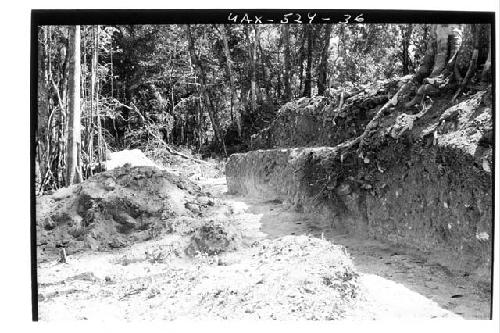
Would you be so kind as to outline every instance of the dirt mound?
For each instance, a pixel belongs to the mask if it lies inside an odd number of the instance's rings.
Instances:
[[[51,195],[37,197],[37,242],[42,253],[52,253],[58,248],[64,247],[69,254],[82,249],[103,250],[124,247],[135,241],[140,241],[154,238],[167,228],[166,222],[180,216],[201,216],[214,202],[209,193],[204,193],[198,185],[170,172],[151,166],[132,167],[127,165],[95,175],[81,184],[61,189]]]
[[[348,315],[362,298],[358,275],[343,247],[336,246],[325,240],[303,236],[287,236],[277,239],[256,241],[253,246],[243,248],[236,252],[225,252],[216,256],[198,255],[187,260],[181,250],[184,246],[177,233],[167,235],[159,241],[144,242],[106,255],[89,253],[74,255],[67,264],[42,263],[40,282],[40,316],[42,320],[67,319],[175,320],[239,319],[318,320],[341,319]]]
[[[219,269],[212,280],[207,281],[201,286],[204,291],[197,317],[217,317],[227,319],[264,319],[287,320],[295,319],[320,320],[342,319],[359,298],[359,276],[344,248],[321,239],[304,236],[286,236],[272,240],[264,240],[258,243],[245,254],[240,262],[233,268]],[[224,259],[230,261],[230,255]]]

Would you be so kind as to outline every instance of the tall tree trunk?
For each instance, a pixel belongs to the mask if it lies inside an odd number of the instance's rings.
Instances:
[[[49,27],[40,27],[39,32],[42,39],[43,43],[39,39],[38,46],[38,83],[37,81],[38,91],[37,102],[38,106],[37,125],[35,138],[36,140],[36,146],[37,160],[40,173],[40,177],[36,192],[40,193],[42,185],[43,177],[46,173],[46,170],[48,166],[48,161],[50,142],[48,139],[50,135],[50,126],[49,121],[50,117],[49,100],[48,62],[48,31]]]
[[[88,156],[91,138],[90,134],[91,132],[91,120],[89,116],[89,111],[87,107],[87,81],[86,74],[84,75],[82,72],[81,83],[81,98],[83,102],[83,114],[84,120],[83,122],[84,126],[82,146],[82,150],[86,151]],[[82,44],[83,48],[83,61],[82,68],[84,68],[86,73],[88,69],[87,62],[87,55],[86,48],[87,50],[86,40],[87,35],[85,25],[82,28],[83,33],[81,35]],[[87,165],[82,165],[83,169],[83,177],[87,179],[90,175],[91,170],[89,167],[92,161],[88,158]]]
[[[82,182],[81,167],[79,161],[79,157],[81,153],[80,130],[80,49],[80,25],[69,27],[69,56],[70,60],[69,67],[68,90],[69,92],[68,115],[68,132],[66,174],[66,185]]]
[[[266,67],[266,58],[263,51],[261,43],[260,31],[257,24],[255,26],[255,36],[256,46],[255,50],[257,62],[260,66],[260,77],[256,78],[257,81],[260,81],[260,84],[257,84],[257,96],[260,102],[266,101],[269,99],[271,87],[271,77],[269,68],[270,68],[274,65],[270,63],[267,64],[268,66]],[[261,92],[263,91],[258,88],[263,87],[265,91],[265,95]]]
[[[114,94],[114,81],[113,62],[113,40],[111,37],[110,42],[110,78],[111,94],[111,98],[113,98]]]
[[[409,53],[410,37],[411,39],[412,29],[413,29],[412,24],[408,24],[403,28],[402,39],[402,65],[403,75],[408,75],[410,71],[410,67],[411,63]]]
[[[303,97],[311,97],[312,93],[312,67],[313,35],[313,27],[309,24],[305,27],[307,34],[307,61],[305,78],[304,87]]]
[[[284,23],[281,27],[282,31],[284,50],[284,68],[283,77],[284,93],[284,97],[285,101],[290,101],[292,97],[290,82],[291,72],[290,48],[289,25]]]
[[[435,77],[441,74],[445,70],[450,73],[453,68],[456,56],[462,42],[460,29],[454,25],[442,24],[444,25],[437,25],[434,30],[436,37],[436,51],[433,70],[430,76]],[[449,37],[451,36],[453,40],[452,47],[449,49]]]
[[[37,122],[37,126],[35,130],[35,174],[35,193],[39,193],[41,189],[41,181],[40,162],[42,153],[41,144],[41,139],[44,135],[43,132],[44,127],[40,124],[44,123],[43,116],[46,112],[45,113],[43,109],[48,105],[45,103],[46,97],[46,93],[44,90],[44,79],[43,81],[44,63],[45,59],[44,58],[43,45],[40,40],[41,35],[45,34],[43,28],[39,27],[37,35],[38,44],[37,63],[37,85],[38,89],[37,102],[38,107]]]
[[[89,155],[89,159],[93,162],[94,156],[94,151],[95,129],[97,105],[96,87],[97,65],[97,55],[98,39],[96,26],[91,26],[91,48],[92,52],[91,61],[91,67],[90,90],[90,117],[91,123],[90,134]],[[101,162],[99,158],[99,153],[97,156],[98,158],[97,163]],[[99,137],[98,142],[97,148],[99,148]]]
[[[476,72],[477,66],[477,62],[479,54],[479,44],[480,30],[481,26],[478,24],[471,25],[472,41],[472,54],[469,61],[469,65],[465,77],[464,76],[459,84],[459,87],[451,101],[455,101],[456,99],[462,92],[466,87],[470,80]]]
[[[258,26],[254,24],[254,40],[252,46],[253,46],[252,55],[252,109],[254,113],[256,110],[256,105],[258,96],[257,77],[257,52]]]
[[[62,76],[60,80],[60,89],[61,93],[62,103],[65,107],[65,110],[68,104],[67,96],[68,94],[68,84],[69,70],[70,64],[69,66],[70,60],[69,45],[66,45],[61,48],[61,57],[64,57],[61,74]],[[69,37],[68,39],[68,44],[69,42]]]
[[[94,61],[95,67],[94,66],[95,75],[95,80],[94,103],[94,107],[96,119],[97,131],[97,156],[99,165],[105,161],[105,149],[106,151],[105,143],[102,132],[102,126],[99,108],[99,89],[100,87],[99,82],[98,71],[99,43],[99,24],[94,27]]]
[[[69,62],[68,41],[67,39],[59,51],[60,61],[62,62],[60,65],[60,72],[59,76],[58,87],[55,87],[57,94],[58,103],[60,108],[59,119],[59,132],[58,134],[59,138],[57,167],[56,168],[58,182],[58,186],[64,186],[65,184],[64,180],[66,176],[65,174],[67,169],[66,162],[66,158],[67,149],[66,145],[67,141],[68,116],[67,112],[68,104],[67,98],[69,67]]]
[[[331,34],[332,26],[331,24],[327,24],[325,30],[324,45],[322,50],[320,66],[319,65],[318,84],[318,95],[323,95],[326,89],[328,82],[328,63],[330,43],[330,38]]]
[[[488,54],[487,59],[484,65],[483,70],[481,74],[481,81],[486,82],[491,80],[491,46],[492,42],[491,37],[491,33],[492,25],[490,24],[486,26],[487,31],[488,49]]]
[[[298,94],[300,94],[303,92],[304,78],[303,72],[304,70],[304,61],[306,57],[306,53],[305,48],[307,37],[307,27],[305,26],[300,30],[302,30],[301,47],[300,45],[298,58],[299,62],[299,70],[298,75],[300,80]]]
[[[254,40],[252,44],[250,37],[250,33],[246,24],[245,26],[245,32],[247,41],[249,58],[250,60],[250,65],[251,95],[251,109],[254,114],[256,110],[256,104],[257,98],[256,93],[257,89],[256,84],[256,50],[257,44],[255,39],[256,35],[256,28],[254,25]]]
[[[186,29],[188,40],[188,48],[190,56],[191,62],[197,69],[199,73],[200,83],[201,99],[206,101],[203,103],[206,107],[213,127],[216,140],[221,146],[225,155],[227,156],[227,152],[220,128],[215,113],[215,108],[210,93],[207,88],[207,84],[206,73],[202,63],[196,55],[195,50],[194,39],[192,38],[191,29],[190,25],[186,25]]]
[[[223,25],[220,30],[223,42],[226,59],[227,72],[229,79],[231,95],[231,121],[234,121],[234,117],[237,125],[238,136],[241,137],[241,118],[239,114],[239,109],[237,104],[237,100],[235,92],[235,84],[232,69],[232,64],[228,42],[228,34],[226,29],[229,29],[229,26]]]

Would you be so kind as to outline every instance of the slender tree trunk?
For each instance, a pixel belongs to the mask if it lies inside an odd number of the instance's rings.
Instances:
[[[298,94],[300,94],[303,92],[304,80],[304,61],[306,57],[305,52],[306,54],[305,48],[307,37],[307,27],[302,27],[302,32],[301,45],[299,49],[299,72],[298,74],[300,82],[299,85],[299,90]]]
[[[69,90],[68,126],[68,130],[66,174],[66,182],[68,186],[82,181],[81,170],[81,166],[79,163],[79,159],[81,146],[80,137],[80,26],[76,25],[69,28],[69,56],[70,60],[69,67],[68,92]]]
[[[250,34],[248,30],[248,26],[245,26],[245,31],[247,40],[249,57],[250,61],[250,68],[251,90],[251,109],[254,114],[256,110],[256,104],[257,98],[256,93],[257,89],[256,84],[256,48],[257,46],[255,38],[252,44],[250,40]],[[256,27],[254,27],[254,35],[256,38]]]
[[[245,80],[242,76],[240,79],[240,82],[242,82],[241,88],[240,99],[240,104],[243,111],[247,110],[248,106],[248,101],[249,85],[245,82],[243,81]],[[243,115],[245,115],[245,113],[242,113],[242,120],[241,120],[243,123]],[[242,125],[242,129],[243,131],[243,127]]]
[[[95,127],[95,118],[96,96],[95,92],[96,84],[96,76],[97,58],[96,39],[96,35],[95,26],[90,26],[91,38],[91,61],[90,68],[91,66],[90,75],[90,94],[89,99],[90,103],[89,128],[89,148],[88,146],[89,161],[93,164],[94,158],[94,149]]]
[[[468,69],[465,76],[460,83],[459,88],[455,94],[452,100],[455,101],[460,94],[466,87],[470,80],[473,76],[477,68],[477,62],[479,54],[479,42],[480,30],[481,26],[477,24],[473,24],[471,27],[472,31],[471,30],[472,36],[472,45],[473,49],[472,51],[472,55],[470,59]]]
[[[327,24],[325,30],[324,45],[322,50],[320,66],[319,65],[318,86],[318,95],[324,95],[328,82],[328,61],[329,55],[330,41],[332,26],[331,24]]]
[[[111,98],[113,98],[114,94],[114,81],[113,62],[113,41],[111,37],[110,42],[110,80],[111,94]]]
[[[256,105],[258,96],[257,77],[257,52],[258,26],[254,24],[254,40],[252,46],[253,46],[252,55],[252,107],[254,113],[256,110]]]
[[[486,82],[491,80],[491,43],[492,45],[491,37],[491,33],[492,25],[490,24],[486,26],[487,31],[488,47],[488,54],[487,59],[484,65],[483,70],[481,74],[481,81]]]
[[[257,96],[260,102],[267,101],[270,94],[270,90],[271,80],[268,69],[273,65],[271,64],[267,64],[270,66],[266,67],[266,62],[264,54],[261,43],[260,31],[257,24],[255,26],[255,38],[256,46],[255,50],[257,62],[260,66],[260,77],[256,77],[256,82],[260,82],[260,84],[256,84],[257,88]],[[265,91],[265,95],[261,92],[263,91],[258,88],[263,87]]]
[[[62,61],[60,68],[60,72],[58,84],[58,87],[55,88],[59,105],[61,111],[59,115],[59,130],[58,165],[56,169],[58,173],[58,186],[65,186],[65,180],[67,167],[66,163],[67,153],[67,149],[66,145],[67,141],[68,118],[67,111],[68,106],[67,95],[68,82],[69,56],[67,40],[65,44],[60,49],[60,61]]]
[[[446,67],[447,60],[448,56],[448,29],[447,25],[437,25],[434,30],[436,34],[437,45],[435,57],[434,62],[434,66],[432,72],[430,76],[433,77],[437,76],[442,73],[442,72]]]
[[[82,72],[81,83],[81,98],[83,102],[83,106],[82,111],[84,115],[84,127],[82,148],[81,149],[87,152],[87,156],[89,156],[89,150],[91,139],[91,125],[91,120],[89,116],[89,111],[86,103],[88,95],[86,87],[87,87],[87,82],[86,73],[85,76]],[[83,62],[82,67],[87,71],[88,66],[87,65],[86,38],[87,37],[85,25],[81,28],[83,32],[81,37],[82,41],[83,49]],[[82,165],[83,169],[83,177],[87,179],[90,175],[90,169],[89,167],[92,161],[88,158],[87,165]]]
[[[281,73],[285,71],[283,69],[281,65],[281,64],[278,63],[277,72],[276,71],[277,82],[277,86],[275,95],[276,100],[283,100],[282,87],[283,84],[282,81]],[[280,58],[280,56],[278,53],[278,58]]]
[[[241,137],[241,118],[239,114],[239,109],[237,103],[238,103],[235,92],[235,84],[232,69],[230,51],[228,43],[228,34],[226,29],[229,29],[230,26],[222,25],[221,30],[221,35],[223,42],[226,59],[227,72],[229,79],[231,95],[231,121],[234,121],[234,117],[237,125],[238,136]]]
[[[62,77],[60,81],[61,88],[60,90],[61,92],[62,102],[65,107],[67,107],[68,103],[67,97],[68,93],[68,80],[69,72],[70,54],[68,50],[69,46],[70,45],[66,45],[60,50],[63,52],[64,56],[64,61],[62,67]],[[68,42],[69,44],[69,40],[68,38]]]
[[[37,84],[38,88],[37,104],[38,104],[37,126],[35,138],[36,140],[36,148],[38,165],[40,173],[40,177],[37,190],[37,194],[42,190],[41,185],[48,166],[48,159],[50,142],[48,139],[50,136],[50,126],[49,121],[50,117],[49,98],[48,64],[48,31],[49,27],[40,27],[39,33],[42,38],[43,42],[38,41],[38,80]]]
[[[413,29],[412,24],[408,24],[403,28],[402,45],[402,65],[403,75],[408,75],[410,71],[410,67],[411,63],[409,53],[410,37],[411,39],[412,29]]]
[[[205,100],[204,104],[207,108],[208,113],[213,127],[216,140],[221,146],[225,155],[227,156],[227,152],[220,128],[215,114],[215,109],[210,93],[207,88],[207,82],[205,70],[201,62],[196,55],[195,50],[194,39],[192,38],[191,29],[190,25],[187,25],[186,29],[188,40],[188,46],[191,62],[197,69],[199,73],[200,81],[200,86],[201,100]]]
[[[307,61],[305,79],[303,96],[306,97],[311,97],[312,93],[312,66],[313,34],[313,27],[309,24],[310,25],[306,25],[307,39]]]
[[[99,165],[105,161],[105,142],[103,138],[102,131],[102,127],[100,114],[99,107],[99,87],[100,89],[99,81],[98,72],[97,72],[99,52],[99,24],[94,27],[94,51],[95,77],[94,108],[96,117],[97,133],[97,156]]]
[[[283,24],[281,27],[283,39],[284,49],[284,70],[283,74],[284,96],[285,101],[290,101],[292,97],[290,82],[291,72],[290,48],[289,26],[288,24]]]

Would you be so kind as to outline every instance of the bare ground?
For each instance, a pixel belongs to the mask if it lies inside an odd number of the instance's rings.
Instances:
[[[390,246],[377,241],[357,239],[323,224],[313,215],[290,211],[279,202],[226,195],[225,177],[212,178],[190,173],[190,179],[198,181],[200,185],[223,203],[221,210],[213,212],[213,217],[230,215],[233,220],[245,226],[245,239],[250,244],[253,240],[274,239],[287,235],[307,235],[312,238],[300,238],[291,245],[312,242],[325,246],[322,239],[344,246],[353,258],[359,277],[359,297],[340,310],[328,308],[339,294],[314,281],[308,281],[300,274],[294,274],[301,265],[312,264],[324,254],[314,251],[301,262],[291,262],[287,257],[281,265],[274,253],[263,254],[262,248],[252,247],[218,256],[201,256],[191,259],[175,255],[172,251],[181,240],[175,235],[168,235],[159,239],[134,244],[130,247],[102,252],[87,252],[70,255],[66,264],[58,263],[56,259],[39,262],[39,311],[41,320],[68,319],[128,320],[177,319],[339,319],[366,320],[379,319],[487,319],[489,315],[489,294],[465,277],[456,275],[422,254]],[[267,262],[261,258],[273,258]]]
[[[270,238],[279,237],[286,234],[298,235],[306,234],[331,240],[334,244],[343,245],[350,254],[361,277],[362,283],[365,287],[366,303],[362,303],[358,311],[353,317],[367,319],[395,318],[402,319],[411,318],[428,319],[459,316],[465,319],[488,319],[490,315],[490,296],[488,287],[476,283],[466,276],[461,276],[438,263],[439,253],[432,256],[417,251],[383,243],[379,241],[357,238],[340,230],[334,230],[320,221],[316,216],[288,210],[280,202],[232,197],[234,201],[243,200],[249,205],[249,210],[260,216],[261,230]]]

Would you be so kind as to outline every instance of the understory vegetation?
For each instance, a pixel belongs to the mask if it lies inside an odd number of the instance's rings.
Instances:
[[[38,106],[36,144],[37,194],[83,180],[104,169],[104,163],[110,152],[133,148],[148,150],[160,148],[173,152],[180,149],[202,156],[225,157],[232,153],[248,150],[251,136],[268,126],[281,106],[297,98],[321,95],[337,101],[339,109],[344,101],[378,81],[406,76],[398,90],[387,95],[390,100],[366,127],[371,126],[380,115],[400,100],[409,108],[425,103],[424,97],[439,94],[442,89],[454,89],[454,100],[467,93],[470,83],[491,82],[491,32],[488,24],[431,25],[427,24],[359,24],[260,24],[204,25],[40,26],[38,32]],[[364,136],[347,144],[349,148],[363,140]]]

